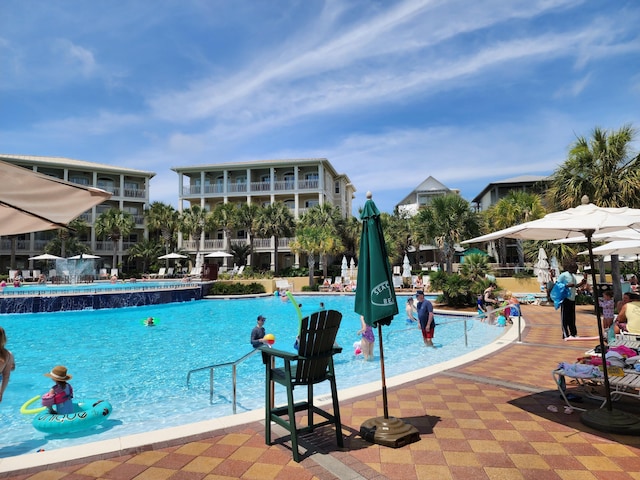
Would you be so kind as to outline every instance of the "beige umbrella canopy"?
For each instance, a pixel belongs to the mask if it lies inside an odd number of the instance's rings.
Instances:
[[[4,162],[0,162],[0,176],[2,183],[0,190],[0,235],[13,235],[66,227],[67,224],[92,207],[109,199],[111,194],[100,189],[78,185]]]

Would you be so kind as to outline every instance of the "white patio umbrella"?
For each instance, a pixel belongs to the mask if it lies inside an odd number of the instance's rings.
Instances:
[[[208,258],[217,258],[232,257],[233,255],[227,252],[221,251],[216,251],[203,255]]]
[[[341,276],[343,280],[347,278],[348,263],[345,255],[343,258],[341,264]]]
[[[549,271],[550,266],[548,262],[548,258],[544,248],[540,248],[539,251],[538,258],[534,266],[534,272],[536,275],[538,282],[543,285],[550,281],[551,277]]]
[[[349,272],[350,278],[356,277],[355,276],[355,261],[353,256],[350,261]]]
[[[640,254],[640,240],[619,240],[615,241],[612,241],[604,245],[592,249],[593,254],[605,256],[608,255],[636,255]],[[583,255],[589,253],[588,250],[578,253]]]
[[[67,224],[92,207],[109,199],[112,194],[103,190],[91,187],[86,187],[32,171],[28,169],[0,161],[0,178],[2,178],[2,188],[0,188],[0,235],[13,235],[61,228],[65,228]]]
[[[173,253],[166,254],[158,257],[158,259],[181,259],[188,258],[188,256],[187,255],[183,255],[178,253],[172,252]]]
[[[402,277],[407,278],[411,278],[411,265],[409,259],[407,255],[405,255],[403,261],[403,268]]]
[[[86,260],[93,259],[100,259],[101,257],[96,255],[90,254],[81,254],[66,258],[69,260],[75,260],[88,259]]]
[[[463,243],[476,243],[504,237],[537,240],[555,240],[563,238],[586,237],[589,253],[590,271],[594,288],[595,298],[599,296],[594,265],[592,238],[595,233],[608,233],[625,230],[640,230],[640,209],[623,208],[603,208],[589,203],[586,195],[582,200],[582,205],[562,211],[551,213],[540,219],[524,223],[486,235],[462,242]],[[614,410],[612,406],[611,393],[606,367],[603,371],[606,400],[606,408],[585,411],[581,415],[581,420],[587,425],[602,431],[630,434],[640,434],[640,418],[622,411]],[[601,351],[606,352],[602,326],[601,311],[596,307],[597,326]]]
[[[46,253],[37,256],[31,257],[27,260],[61,260],[65,258],[63,257],[62,257]]]

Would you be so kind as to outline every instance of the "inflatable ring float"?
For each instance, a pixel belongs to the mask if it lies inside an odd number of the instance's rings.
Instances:
[[[38,430],[47,433],[71,433],[81,431],[98,425],[104,422],[110,415],[112,411],[112,406],[108,401],[96,399],[88,399],[83,401],[73,402],[74,408],[74,412],[69,414],[52,414],[45,412],[36,415],[33,420],[32,425]]]
[[[46,407],[42,406],[35,408],[29,408],[31,405],[41,398],[41,395],[37,395],[26,402],[21,406],[20,411],[21,414],[37,414],[46,410]]]

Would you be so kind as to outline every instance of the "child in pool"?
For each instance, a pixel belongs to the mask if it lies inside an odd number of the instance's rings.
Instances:
[[[73,390],[71,386],[67,381],[73,377],[67,373],[67,368],[59,365],[54,367],[49,373],[43,374],[56,382],[50,391],[43,398],[43,405],[46,397],[53,397],[53,405],[48,405],[48,411],[52,414],[68,414],[73,413],[74,407],[72,402],[73,394]],[[55,404],[56,409],[52,408]]]

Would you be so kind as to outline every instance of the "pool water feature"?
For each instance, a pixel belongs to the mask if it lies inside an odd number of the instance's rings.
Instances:
[[[49,284],[45,285],[31,284],[25,284],[19,287],[8,286],[0,290],[0,313],[34,313],[94,309],[93,310],[189,301],[200,299],[208,288],[208,284],[163,281],[149,282],[99,282],[84,284],[71,284],[63,285]]]
[[[14,353],[17,365],[0,406],[3,428],[0,432],[0,457],[5,457],[76,445],[201,421],[232,414],[232,391],[231,368],[215,370],[214,404],[209,403],[209,378],[208,370],[192,376],[189,388],[186,384],[187,372],[196,368],[236,360],[252,350],[249,339],[259,313],[266,317],[265,329],[276,336],[275,348],[292,351],[298,325],[298,317],[292,303],[276,297],[254,299],[210,300],[142,307],[38,314],[1,315],[0,322],[7,332],[9,349]],[[406,324],[403,314],[398,315],[389,327],[384,327],[385,368],[387,378],[448,360],[487,344],[501,334],[503,330],[475,321],[467,321],[471,330],[469,347],[464,346],[463,323],[460,318],[437,316],[435,341],[444,345],[438,349],[424,348],[419,328]],[[42,375],[58,364],[65,365],[73,377],[71,381],[76,399],[103,398],[113,405],[113,414],[101,427],[67,436],[47,435],[37,431],[31,425],[32,418],[19,413],[20,406],[35,395],[45,393],[51,386],[51,380]],[[336,374],[339,390],[380,380],[379,351],[376,338],[375,361],[368,362],[354,355],[353,343],[359,340],[360,317],[353,312],[354,296],[295,296],[305,315],[317,310],[320,302],[344,314],[337,341],[345,349],[336,358]],[[261,408],[264,402],[264,368],[259,353],[238,366],[238,413]],[[158,319],[158,326],[146,327],[143,321],[150,316]],[[277,403],[285,403],[284,392],[277,388]],[[328,386],[318,385],[316,395],[328,393]]]

